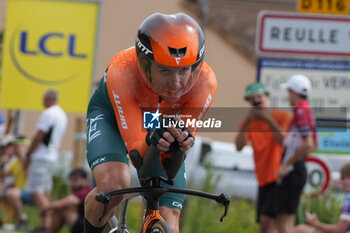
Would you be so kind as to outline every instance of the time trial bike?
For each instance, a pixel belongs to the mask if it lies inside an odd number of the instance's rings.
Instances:
[[[138,176],[140,181],[141,187],[136,187],[98,193],[95,197],[96,200],[104,205],[104,210],[100,219],[105,215],[109,201],[115,195],[126,195],[123,200],[120,207],[120,215],[118,219],[114,217],[109,221],[112,229],[110,232],[117,233],[128,233],[127,226],[127,220],[126,215],[129,201],[137,196],[141,195],[145,201],[145,208],[142,226],[140,232],[143,233],[172,233],[171,229],[169,226],[159,214],[159,201],[161,196],[165,193],[169,192],[195,196],[214,200],[218,203],[224,205],[224,213],[219,220],[222,222],[227,213],[230,202],[230,195],[223,193],[219,194],[215,194],[188,189],[160,187],[162,182],[170,185],[174,185],[174,179],[177,173],[185,159],[185,153],[179,150],[175,152],[166,172],[167,178],[159,176],[148,176],[157,158],[161,154],[158,149],[151,145],[143,160],[141,161],[137,151],[132,151],[130,152],[129,156],[137,169]]]

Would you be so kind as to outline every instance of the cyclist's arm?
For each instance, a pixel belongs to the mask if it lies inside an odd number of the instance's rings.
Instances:
[[[145,141],[145,139],[147,132],[142,130],[142,113],[140,108],[127,84],[123,79],[119,78],[109,78],[111,77],[119,75],[115,69],[108,69],[107,76],[107,88],[110,100],[113,106],[114,112],[116,117],[119,130],[129,152],[132,150],[137,150],[140,154],[142,158],[148,149],[148,145]]]

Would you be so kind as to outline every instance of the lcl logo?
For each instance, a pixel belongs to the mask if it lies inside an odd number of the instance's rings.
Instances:
[[[46,85],[62,84],[73,79],[78,75],[78,71],[75,71],[62,77],[55,78],[51,77],[44,77],[45,75],[40,76],[37,71],[34,75],[29,67],[24,64],[23,59],[36,59],[45,57],[48,59],[56,59],[58,58],[73,59],[72,62],[79,60],[84,60],[88,58],[88,54],[77,51],[77,45],[79,41],[77,35],[72,33],[65,34],[60,32],[52,32],[44,33],[39,36],[32,34],[26,30],[15,30],[12,36],[10,44],[10,55],[13,62],[18,71],[24,76],[32,81]],[[58,64],[50,68],[54,72],[55,69],[65,69],[57,63]],[[42,60],[38,60],[38,68],[40,64],[39,64]],[[41,67],[48,68],[44,65]],[[56,63],[59,60],[55,60]]]
[[[23,54],[34,55],[38,54],[40,52],[46,55],[51,56],[58,57],[56,56],[61,56],[66,52],[70,56],[74,58],[85,58],[88,56],[85,54],[79,54],[75,51],[76,43],[77,40],[76,35],[72,34],[66,36],[62,33],[56,32],[43,34],[38,40],[37,48],[31,49],[28,48],[28,40],[31,39],[28,32],[27,31],[24,31],[20,32],[20,50]],[[51,40],[66,40],[67,44],[66,51],[64,49],[58,49],[48,48],[48,42]]]

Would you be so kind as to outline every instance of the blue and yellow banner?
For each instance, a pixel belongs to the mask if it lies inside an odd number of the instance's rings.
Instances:
[[[7,4],[5,29],[4,35],[3,59],[0,92],[0,106],[4,108],[39,110],[43,109],[43,93],[50,88],[54,88],[59,91],[59,103],[65,111],[81,113],[86,112],[87,105],[89,100],[92,80],[99,15],[99,2],[84,2],[44,0],[9,0]]]

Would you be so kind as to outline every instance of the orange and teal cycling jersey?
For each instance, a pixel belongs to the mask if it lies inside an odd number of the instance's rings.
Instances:
[[[128,151],[137,150],[140,154],[142,158],[147,151],[148,147],[145,139],[147,132],[143,127],[143,110],[148,108],[157,109],[159,101],[159,95],[149,88],[142,77],[138,66],[136,52],[134,47],[133,47],[116,54],[109,63],[107,72],[105,76],[108,93],[111,104],[112,103],[119,130]],[[170,113],[181,113],[181,115],[186,115],[196,119],[201,120],[211,105],[216,92],[217,84],[215,75],[211,68],[203,61],[202,70],[196,82],[189,92],[184,95],[175,103],[168,103],[164,101],[160,101],[160,110],[171,111]],[[190,129],[194,137],[197,129],[191,128]]]

